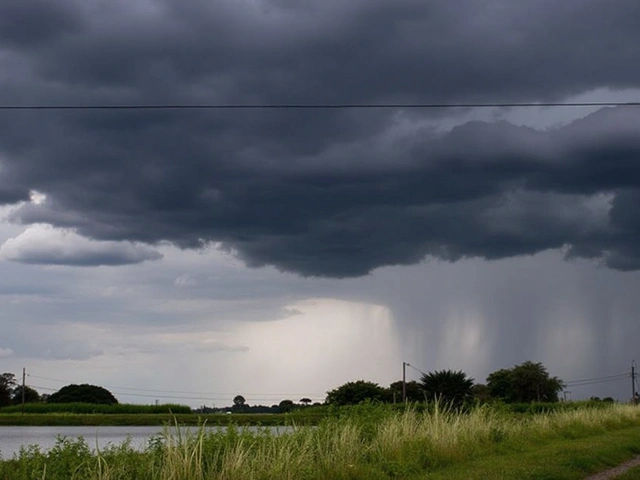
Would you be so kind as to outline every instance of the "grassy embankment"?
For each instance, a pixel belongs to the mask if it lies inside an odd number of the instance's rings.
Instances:
[[[640,408],[626,405],[612,405],[602,408],[565,409],[543,414],[516,414],[493,408],[482,407],[463,414],[439,411],[401,411],[386,406],[365,405],[331,412],[316,428],[298,427],[289,433],[275,435],[267,429],[255,433],[238,427],[224,430],[199,428],[172,430],[153,440],[145,452],[139,453],[126,444],[109,448],[94,455],[84,440],[61,439],[53,451],[43,452],[34,447],[23,450],[16,459],[0,463],[0,480],[47,479],[156,479],[160,480],[249,479],[425,479],[580,479],[592,473],[620,463],[640,452]]]
[[[289,414],[262,414],[240,413],[230,415],[222,414],[193,414],[188,406],[168,404],[151,406],[127,404],[106,405],[81,403],[69,404],[57,404],[35,403],[25,405],[23,415],[21,406],[4,407],[0,411],[0,426],[160,426],[176,421],[182,425],[197,425],[205,422],[209,425],[256,425],[273,426],[294,423],[300,425],[316,424],[327,415],[325,408],[307,407],[293,411]]]
[[[181,425],[198,425],[204,422],[215,426],[234,425],[275,426],[292,424],[301,425],[316,425],[326,417],[337,414],[335,408],[328,406],[314,406],[295,409],[289,413],[276,414],[236,413],[229,415],[221,413],[211,414],[192,413],[188,406],[172,404],[154,405],[120,404],[113,405],[78,403],[60,404],[34,403],[25,405],[23,415],[21,406],[11,406],[0,409],[0,426],[160,426],[177,421]],[[560,402],[558,403],[495,404],[491,408],[500,412],[529,415],[559,411],[582,409],[587,407],[600,408],[610,405],[603,402]],[[403,404],[386,405],[390,411],[402,412],[405,408]],[[430,407],[424,404],[416,404],[411,407],[420,413]]]
[[[103,404],[81,403],[27,403],[23,406],[17,405],[4,407],[0,409],[0,416],[11,414],[20,414],[23,412],[29,414],[139,414],[160,414],[171,413],[184,414],[191,413],[191,408],[185,405],[173,404],[150,405],[128,404]]]

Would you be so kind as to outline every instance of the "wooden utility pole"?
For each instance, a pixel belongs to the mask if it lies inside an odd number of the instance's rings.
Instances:
[[[402,399],[403,403],[407,403],[406,388],[406,367],[407,363],[403,361],[402,384]]]
[[[636,377],[635,368],[635,360],[632,360],[631,369],[631,374],[632,394],[632,404],[635,405],[637,404],[636,390],[635,383],[635,375]]]
[[[22,378],[22,382],[21,403],[21,414],[24,415],[25,395],[26,375],[26,367],[23,367]]]

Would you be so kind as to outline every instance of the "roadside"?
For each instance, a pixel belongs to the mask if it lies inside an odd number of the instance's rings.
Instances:
[[[588,477],[584,480],[603,480],[618,479],[623,480],[640,479],[640,456],[640,455],[618,466]],[[638,470],[634,467],[639,467]]]

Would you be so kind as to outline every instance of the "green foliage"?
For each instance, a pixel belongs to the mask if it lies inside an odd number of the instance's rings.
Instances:
[[[470,378],[462,371],[443,370],[439,371],[430,372],[421,376],[421,383],[427,399],[432,400],[436,400],[446,405],[456,408],[460,407],[464,402],[470,399],[474,380]]]
[[[548,402],[513,403],[499,405],[493,405],[493,408],[499,409],[504,412],[512,414],[520,414],[531,415],[578,411],[586,409],[594,410],[601,409],[607,409],[612,404],[608,402],[587,400],[589,401],[555,402],[554,403]]]
[[[60,390],[50,395],[47,399],[47,403],[80,403],[103,404],[118,404],[117,399],[106,389],[102,387],[86,384],[77,385],[72,384],[61,388]]]
[[[635,466],[620,475],[616,475],[615,478],[617,480],[636,480],[640,479],[640,466]]]
[[[285,399],[280,402],[278,406],[279,410],[284,413],[289,412],[293,409],[294,409],[295,405],[293,401],[288,399]]]
[[[24,386],[24,399],[25,403],[35,403],[40,401],[40,396],[38,392],[28,386]],[[23,388],[21,385],[16,387],[13,391],[12,396],[12,405],[22,405],[22,392]]]
[[[488,386],[484,384],[474,384],[471,390],[471,394],[474,400],[478,403],[485,403],[491,401],[491,394],[490,390]]]
[[[119,445],[111,445],[98,452],[92,450],[83,437],[73,438],[59,436],[53,448],[47,451],[43,451],[37,446],[33,445],[21,448],[17,456],[13,459],[0,462],[0,480],[38,480],[42,479],[51,480],[104,480],[108,479],[117,480],[139,480],[152,478],[153,474],[150,463],[144,460],[148,455],[133,448],[130,441],[126,441]]]
[[[42,451],[37,447],[24,447],[14,459],[0,461],[0,480],[121,480],[288,479],[315,480],[333,479],[350,480],[406,478],[464,479],[473,478],[519,479],[532,478],[582,478],[611,464],[619,463],[637,453],[640,436],[640,408],[594,401],[602,406],[595,409],[585,404],[574,410],[529,415],[511,414],[485,406],[462,413],[442,409],[436,404],[423,412],[392,405],[376,403],[330,408],[336,413],[327,417],[315,428],[298,427],[282,430],[276,434],[265,428],[252,429],[233,426],[227,429],[205,428],[204,423],[194,429],[179,427],[179,420],[151,440],[143,452],[137,452],[129,442],[96,451],[82,438],[72,439],[61,437],[51,451]]]
[[[384,388],[375,383],[362,380],[352,382],[348,382],[328,392],[327,393],[326,403],[332,405],[353,405],[368,401],[378,401],[383,402],[387,398],[388,394]]]
[[[406,397],[408,402],[423,402],[425,399],[424,392],[420,383],[416,381],[406,382]],[[402,381],[397,381],[390,384],[389,389],[390,394],[388,400],[392,402],[395,397],[397,403],[402,401]]]
[[[492,397],[508,403],[543,402],[558,402],[558,394],[563,388],[563,382],[557,377],[551,377],[542,363],[528,361],[508,369],[501,369],[487,376],[487,385]]]
[[[11,398],[13,390],[16,384],[15,379],[15,375],[10,373],[3,373],[0,377],[0,407],[8,406],[12,403]]]
[[[80,403],[30,403],[24,405],[24,412],[31,414],[60,414],[64,413],[75,414],[144,414],[191,413],[190,407],[183,405],[173,404],[151,405],[125,404],[102,404]],[[17,413],[22,411],[21,405],[15,405],[1,409],[3,414]]]

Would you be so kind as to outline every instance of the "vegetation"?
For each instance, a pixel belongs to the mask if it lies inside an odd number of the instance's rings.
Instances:
[[[317,425],[328,415],[327,408],[316,409],[312,407],[308,409],[293,411],[287,414],[265,414],[239,413],[231,415],[222,413],[208,414],[180,413],[102,413],[80,414],[55,413],[47,414],[29,414],[21,415],[20,413],[0,414],[0,426],[145,426],[162,426],[174,420],[183,425],[197,425],[205,421],[207,425],[220,426],[232,425],[241,426],[283,426],[288,424],[303,425]]]
[[[438,399],[457,407],[479,403],[485,403],[497,400],[507,403],[537,402],[553,402],[558,400],[558,393],[562,388],[562,381],[556,377],[551,377],[541,363],[526,362],[508,369],[499,370],[489,375],[486,385],[480,384],[474,386],[474,381],[461,371],[442,370],[423,374],[420,382],[412,381],[405,382],[399,381],[391,383],[387,389],[373,382],[361,380],[348,382],[328,392],[324,403],[335,406],[352,405],[368,401],[388,403],[402,402],[404,389],[408,402],[432,401]],[[117,399],[105,388],[93,385],[83,384],[81,385],[68,385],[53,394],[40,396],[37,391],[27,386],[24,397],[25,403],[68,404],[86,403],[91,404],[117,404]],[[208,414],[222,411],[236,413],[286,413],[308,407],[313,401],[308,397],[301,398],[297,404],[289,398],[271,406],[247,404],[245,397],[241,395],[235,395],[232,406],[221,408],[202,407],[196,412]],[[5,373],[0,376],[0,409],[5,412],[8,406],[22,403],[22,387],[16,385],[15,374]],[[86,413],[92,411],[103,412],[83,406],[80,413]],[[78,408],[74,407],[69,413],[78,412]],[[43,412],[50,412],[54,410],[44,409]]]
[[[295,408],[295,405],[293,401],[288,399],[285,399],[280,402],[278,406],[279,406],[280,411],[286,413],[291,411],[291,410]]]
[[[416,381],[408,381],[405,385],[406,397],[407,401],[412,403],[425,401],[425,394],[421,384]],[[397,381],[390,384],[389,391],[388,401],[394,402],[394,398],[398,402],[402,401],[403,381]]]
[[[79,403],[102,404],[106,404],[110,405],[118,403],[117,399],[105,388],[98,386],[86,384],[77,385],[72,384],[61,388],[60,390],[50,395],[47,400],[47,403]]]
[[[487,384],[492,398],[497,398],[509,403],[526,402],[558,402],[558,394],[563,388],[563,382],[558,377],[551,377],[544,366],[540,363],[535,363],[528,361],[512,368],[499,370],[489,375],[487,379]]]
[[[615,477],[616,480],[636,480],[640,478],[640,466],[636,466],[632,468],[631,468],[624,473]]]
[[[418,402],[438,400],[452,405],[457,408],[466,405],[496,401],[507,403],[558,402],[558,394],[563,388],[563,382],[557,377],[550,376],[543,364],[528,361],[507,369],[502,369],[488,375],[486,384],[474,384],[474,380],[462,371],[443,370],[430,372],[422,375],[420,382],[410,381],[405,383],[406,398],[410,402]],[[402,402],[403,381],[397,381],[390,384],[389,388],[384,388],[374,383],[361,380],[355,382],[348,382],[328,392],[325,403],[333,405],[344,405],[357,404],[365,401],[394,402]]]
[[[40,401],[40,396],[38,392],[29,386],[24,386],[24,403],[35,403]],[[22,385],[21,385],[14,388],[11,397],[11,403],[14,405],[18,405],[22,403],[23,397],[23,389]]]
[[[12,396],[13,390],[16,385],[15,379],[15,375],[10,373],[4,373],[0,375],[0,408],[12,404]]]
[[[1,410],[1,414],[7,414],[23,412],[30,414],[50,414],[54,413],[59,414],[149,414],[163,413],[165,414],[178,413],[191,413],[191,408],[185,405],[173,404],[150,405],[128,404],[104,404],[75,402],[77,403],[33,403],[25,404],[24,409],[19,405],[6,407]]]
[[[472,394],[473,379],[467,377],[465,373],[461,371],[443,370],[428,373],[422,375],[421,380],[422,388],[427,399],[432,400],[434,399],[447,405],[458,408],[471,398]]]
[[[348,382],[339,387],[328,392],[326,399],[326,403],[334,406],[358,404],[367,401],[377,401],[384,402],[388,397],[388,393],[384,388],[375,383],[362,380],[352,382]]]
[[[36,447],[26,447],[13,459],[0,462],[0,480],[117,479],[199,480],[208,479],[373,479],[420,479],[425,477],[439,479],[531,479],[535,478],[578,479],[624,461],[639,452],[640,428],[640,407],[599,402],[602,406],[529,415],[509,414],[489,406],[481,406],[463,414],[437,406],[421,413],[412,408],[400,411],[391,405],[371,404],[337,408],[315,428],[298,427],[275,434],[266,428],[255,431],[234,427],[224,430],[201,427],[194,430],[166,426],[164,434],[151,440],[145,452],[136,452],[129,443],[110,447],[95,453],[83,439],[60,438],[52,450],[45,452]]]

